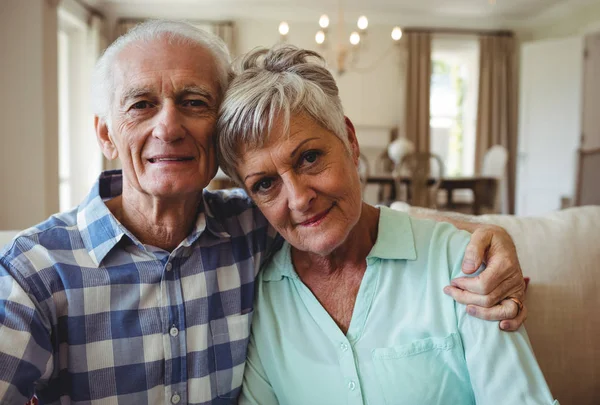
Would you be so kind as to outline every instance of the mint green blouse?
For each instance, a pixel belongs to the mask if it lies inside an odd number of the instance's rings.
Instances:
[[[553,399],[532,351],[528,337],[523,327],[514,333],[500,331],[497,322],[486,322],[467,315],[464,307],[442,292],[451,279],[461,275],[461,261],[471,235],[446,223],[414,219],[403,213],[381,207],[377,240],[367,258],[367,268],[360,286],[348,331],[345,335],[294,271],[289,244],[285,244],[259,276],[252,329],[240,403],[263,405],[280,404],[299,405],[384,404],[437,405],[559,404]]]

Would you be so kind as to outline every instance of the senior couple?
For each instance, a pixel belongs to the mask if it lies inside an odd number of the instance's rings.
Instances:
[[[21,405],[35,393],[42,404],[369,404],[550,404],[554,403],[522,327],[527,311],[519,306],[525,287],[512,242],[504,230],[464,223],[454,223],[473,235],[445,223],[419,219],[362,202],[357,168],[359,149],[353,125],[343,112],[335,82],[316,54],[290,47],[250,52],[233,80],[226,48],[216,37],[180,22],[153,21],[138,26],[111,45],[97,64],[94,77],[95,129],[105,157],[120,160],[123,170],[103,173],[85,200],[73,211],[58,214],[22,233],[0,253],[0,403]],[[219,165],[245,190],[210,192],[204,190]],[[475,277],[463,277],[476,271],[486,255],[487,269]]]

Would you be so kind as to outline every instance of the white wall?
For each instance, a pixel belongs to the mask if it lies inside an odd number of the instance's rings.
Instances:
[[[579,35],[583,35],[590,32],[600,31],[600,2],[595,2],[595,4],[591,4],[585,7],[581,7],[569,12],[561,13],[553,18],[548,18],[548,21],[539,24],[533,27],[526,27],[524,31],[529,32],[531,39],[536,40],[555,38],[561,38]]]
[[[57,9],[45,0],[1,0],[0,5],[0,54],[2,58],[2,73],[0,77],[0,88],[2,92],[0,99],[0,204],[0,229],[19,229],[32,225],[58,210],[58,162],[57,57]]]

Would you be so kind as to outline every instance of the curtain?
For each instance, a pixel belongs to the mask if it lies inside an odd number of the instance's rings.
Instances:
[[[477,173],[481,173],[483,158],[488,149],[495,145],[504,146],[508,152],[508,160],[505,179],[502,184],[504,188],[502,206],[502,213],[514,213],[515,201],[517,138],[517,127],[515,41],[514,37],[506,36],[482,35],[480,39],[480,56],[479,97],[477,119],[475,161]]]
[[[405,120],[406,134],[407,139],[413,142],[417,152],[430,152],[430,92],[431,70],[431,33],[413,31],[405,33],[407,48],[406,93],[406,116]]]

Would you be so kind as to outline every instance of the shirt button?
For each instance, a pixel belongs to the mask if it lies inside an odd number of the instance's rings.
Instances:
[[[172,263],[168,262],[170,263],[167,263],[166,268],[167,271],[171,271],[172,269]]]
[[[348,384],[348,389],[352,391],[355,390],[356,386],[356,383],[354,381],[350,381]]]
[[[178,336],[179,331],[178,330],[176,327],[172,327],[169,332],[172,337],[174,337]]]
[[[341,343],[340,345],[340,349],[345,352],[346,351],[348,350],[348,345],[345,343]]]
[[[180,395],[176,393],[171,398],[171,403],[174,404],[178,404],[181,400],[181,399]]]

